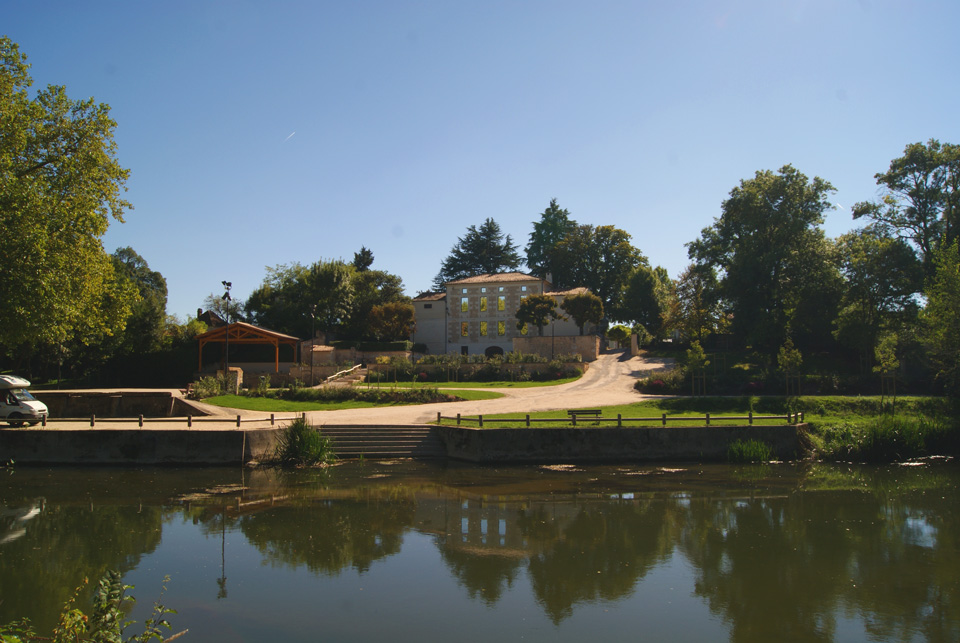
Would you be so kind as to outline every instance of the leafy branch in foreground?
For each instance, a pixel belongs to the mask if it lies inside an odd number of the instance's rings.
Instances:
[[[111,570],[106,572],[99,582],[93,598],[93,609],[89,616],[75,605],[80,592],[87,583],[87,579],[75,590],[74,594],[65,604],[51,638],[38,636],[33,629],[29,619],[25,618],[0,626],[0,643],[25,643],[29,641],[52,641],[56,643],[145,643],[152,640],[165,642],[174,640],[189,632],[185,630],[164,639],[164,632],[172,629],[166,616],[177,613],[159,601],[155,602],[150,617],[144,621],[142,633],[123,638],[126,630],[136,622],[125,618],[125,608],[135,602],[135,598],[126,593],[134,587],[123,584],[120,572]],[[170,577],[165,577],[162,589],[164,592]]]

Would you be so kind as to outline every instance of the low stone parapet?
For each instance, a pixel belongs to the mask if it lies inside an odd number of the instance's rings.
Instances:
[[[737,440],[759,440],[769,445],[777,459],[788,460],[802,457],[806,424],[797,425],[753,426],[654,427],[646,428],[507,428],[485,429],[445,426],[438,427],[439,436],[446,446],[448,457],[479,463],[547,463],[594,462],[697,461],[726,461],[729,446]]]

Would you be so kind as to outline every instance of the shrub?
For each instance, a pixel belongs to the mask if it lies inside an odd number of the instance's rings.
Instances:
[[[220,395],[226,390],[226,378],[222,375],[215,376],[205,376],[193,384],[190,395],[190,399],[199,400]]]
[[[826,428],[822,434],[822,455],[825,459],[846,461],[851,460],[863,462],[895,462],[932,454],[956,453],[960,444],[960,434],[944,420],[922,416],[910,417],[899,415],[881,415],[864,426],[854,426],[845,423]]]
[[[7,643],[18,643],[22,641],[51,640],[57,643],[77,642],[118,643],[124,641],[131,643],[170,640],[180,637],[186,630],[167,639],[163,634],[172,628],[166,616],[177,612],[156,601],[150,616],[144,621],[142,634],[123,637],[133,622],[126,619],[126,611],[135,599],[126,592],[134,587],[123,584],[120,572],[111,570],[106,572],[99,582],[94,594],[92,610],[89,616],[75,606],[83,586],[77,588],[73,596],[64,606],[51,638],[37,636],[29,620],[25,618],[5,625],[0,625],[0,641]],[[166,576],[164,583],[170,580]]]
[[[634,385],[635,389],[641,393],[661,395],[676,394],[689,391],[689,386],[686,386],[685,373],[682,368],[673,368],[671,369],[655,371],[642,375]]]
[[[330,463],[335,458],[329,438],[320,434],[319,430],[307,422],[305,416],[300,416],[292,422],[278,434],[275,455],[276,459],[282,464],[297,466],[312,466]]]
[[[453,401],[455,397],[442,394],[436,387],[427,387],[407,389],[393,388],[374,389],[358,388],[342,386],[325,387],[294,390],[285,390],[278,393],[278,397],[286,400],[312,402],[335,402],[358,401],[379,404],[418,404]]]
[[[729,462],[736,463],[766,462],[773,459],[773,453],[771,447],[763,441],[751,439],[746,441],[740,440],[735,441],[728,447],[727,456]]]
[[[503,358],[506,363],[513,364],[518,363],[522,364],[539,363],[544,363],[548,362],[548,359],[536,354],[527,354],[520,352],[507,352]]]

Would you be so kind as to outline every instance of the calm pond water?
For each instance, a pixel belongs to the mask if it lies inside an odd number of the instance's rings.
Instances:
[[[352,462],[321,472],[224,469],[0,469],[0,623],[27,615],[47,634],[60,608],[84,576],[94,581],[108,568],[120,569],[139,600],[132,616],[141,620],[170,576],[162,602],[177,609],[173,631],[190,630],[180,641],[626,641],[959,641],[960,633],[960,466],[943,462],[911,467],[784,465],[745,467],[716,466],[480,467],[458,465]]]

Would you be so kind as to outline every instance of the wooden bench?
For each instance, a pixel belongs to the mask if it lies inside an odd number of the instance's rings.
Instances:
[[[580,416],[590,416],[596,419],[601,417],[602,411],[601,409],[575,409],[566,411],[568,415],[575,424],[577,420]]]

